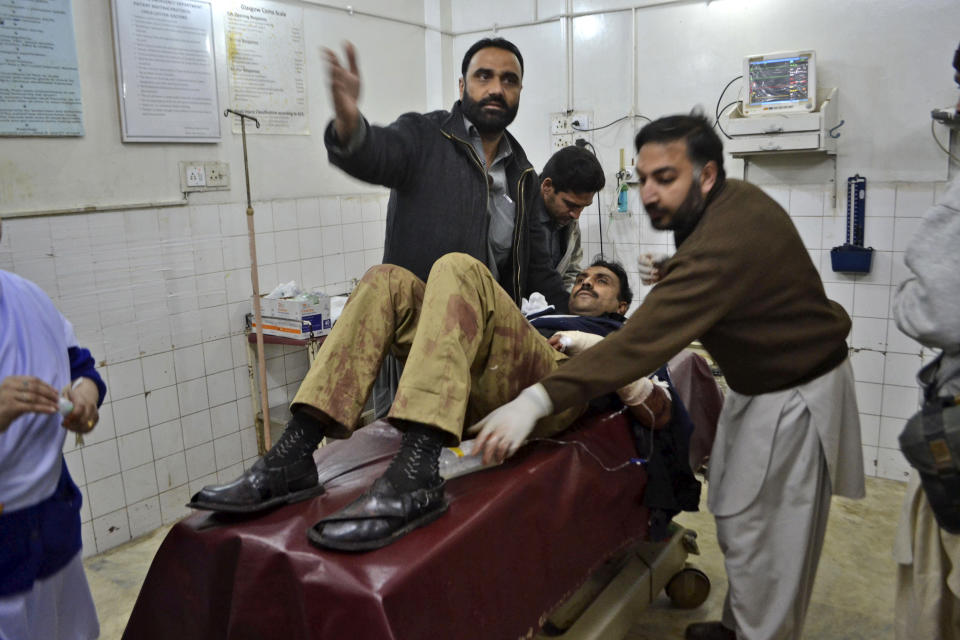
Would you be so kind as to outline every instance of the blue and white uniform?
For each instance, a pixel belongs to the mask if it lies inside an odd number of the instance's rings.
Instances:
[[[0,640],[43,638],[47,640],[98,638],[99,626],[90,590],[83,571],[80,536],[80,495],[67,470],[61,453],[66,435],[59,414],[28,413],[16,418],[0,436]],[[101,402],[105,389],[88,352],[77,346],[72,326],[36,285],[12,273],[0,270],[0,380],[17,375],[34,376],[61,390],[77,377],[89,377],[99,386]]]

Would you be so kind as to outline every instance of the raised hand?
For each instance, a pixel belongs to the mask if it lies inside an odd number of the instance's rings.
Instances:
[[[349,141],[358,125],[360,117],[358,102],[361,86],[355,48],[350,42],[345,42],[344,47],[346,66],[343,65],[335,52],[327,48],[323,48],[323,53],[326,59],[332,100],[335,112],[334,126],[339,142],[344,145]]]

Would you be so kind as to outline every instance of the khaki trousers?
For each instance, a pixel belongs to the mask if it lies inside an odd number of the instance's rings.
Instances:
[[[333,438],[348,437],[354,429],[386,353],[391,352],[406,363],[388,419],[401,430],[407,421],[425,424],[448,433],[448,445],[459,443],[465,425],[473,424],[489,412],[516,397],[520,391],[553,371],[566,356],[557,351],[533,328],[483,264],[466,254],[446,254],[435,263],[425,283],[400,266],[379,265],[370,269],[360,281],[293,399],[291,410],[305,404],[321,412],[333,422],[326,433]],[[538,421],[531,437],[552,435],[564,429],[582,413],[584,407],[576,407]]]

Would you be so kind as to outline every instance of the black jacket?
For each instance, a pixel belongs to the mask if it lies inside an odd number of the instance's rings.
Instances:
[[[483,164],[470,143],[458,100],[450,111],[437,111],[425,114],[406,113],[387,127],[368,125],[366,138],[356,151],[347,156],[331,151],[339,146],[332,124],[328,125],[324,136],[330,162],[355,178],[392,188],[388,208],[383,262],[404,267],[425,281],[434,262],[445,253],[463,252],[486,264],[489,217],[487,207],[489,189]],[[516,211],[511,266],[500,274],[499,282],[519,306],[520,298],[539,290],[561,312],[567,309],[568,297],[558,273],[552,269],[547,251],[546,230],[536,216],[532,204],[539,187],[537,176],[519,143],[507,132],[513,153],[507,160],[506,173]]]

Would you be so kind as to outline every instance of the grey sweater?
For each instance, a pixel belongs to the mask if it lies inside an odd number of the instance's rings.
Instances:
[[[944,357],[933,383],[938,386],[948,381],[943,390],[947,395],[960,393],[960,178],[953,178],[942,200],[927,211],[920,226],[908,245],[904,262],[913,275],[900,284],[894,299],[894,318],[901,331],[928,347],[944,350]]]

